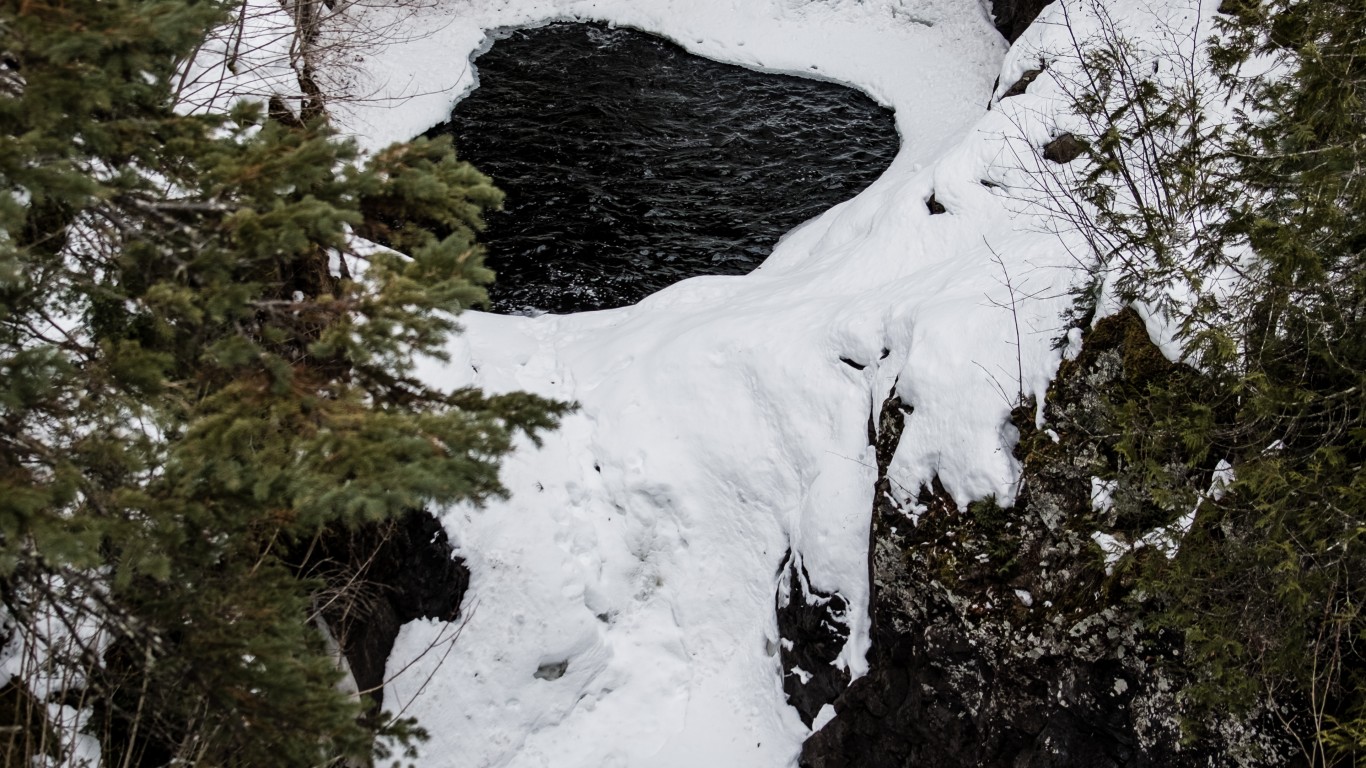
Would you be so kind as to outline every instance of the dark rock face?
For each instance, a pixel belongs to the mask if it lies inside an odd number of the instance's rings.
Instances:
[[[1038,16],[1042,10],[1052,0],[991,0],[992,11],[995,27],[1007,41],[1013,43]]]
[[[803,768],[1005,767],[1014,768],[1133,768],[1223,765],[1279,766],[1288,764],[1286,737],[1267,712],[1203,723],[1203,732],[1186,728],[1182,691],[1192,681],[1183,661],[1180,635],[1146,628],[1150,610],[1130,568],[1109,572],[1091,532],[1121,532],[1124,523],[1091,506],[1091,478],[1106,449],[1097,427],[1100,389],[1117,379],[1136,386],[1147,377],[1179,374],[1151,343],[1137,314],[1126,312],[1097,324],[1079,358],[1064,363],[1045,406],[1046,431],[1035,429],[1032,403],[1015,410],[1013,421],[1022,434],[1016,453],[1023,465],[1022,486],[1013,509],[1002,509],[988,498],[961,511],[936,479],[909,505],[893,494],[885,472],[902,431],[907,408],[893,395],[886,399],[874,435],[879,470],[870,553],[873,589],[871,670],[835,700],[836,718],[808,739],[799,762]],[[1134,556],[1162,557],[1150,548]]]
[[[1043,157],[1048,160],[1060,164],[1069,163],[1081,156],[1085,150],[1085,145],[1074,135],[1070,133],[1064,133],[1051,141],[1043,147]]]
[[[375,713],[381,708],[386,663],[402,624],[421,618],[456,621],[469,580],[469,572],[454,552],[443,527],[431,513],[414,509],[398,520],[365,525],[353,530],[328,530],[300,552],[297,560],[301,575],[324,578],[337,595],[320,611],[338,642],[361,692],[370,696]]]
[[[15,766],[40,764],[48,761],[41,759],[46,757],[57,758],[55,745],[62,743],[60,737],[52,731],[51,723],[42,715],[46,710],[46,703],[35,697],[17,677],[0,686],[0,759],[0,765]],[[8,622],[0,622],[0,639],[11,641],[14,627]],[[42,745],[48,745],[45,751]]]
[[[779,592],[777,603],[777,617],[784,688],[789,702],[798,712],[808,727],[822,707],[833,702],[849,684],[850,676],[846,669],[833,665],[848,640],[847,602],[840,594],[820,592],[811,587],[806,570],[789,550],[785,567],[787,578]]]
[[[1029,85],[1041,75],[1043,71],[1043,67],[1028,70],[1013,84],[1002,94],[1001,99],[1009,98],[1021,95],[1027,92]]]

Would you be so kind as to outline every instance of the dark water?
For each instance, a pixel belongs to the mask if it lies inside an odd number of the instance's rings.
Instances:
[[[690,55],[671,43],[641,32],[584,24],[561,24],[513,32],[477,60],[481,86],[455,109],[451,121],[430,133],[453,133],[459,154],[493,177],[508,196],[505,211],[490,215],[484,240],[499,281],[490,290],[494,311],[563,313],[628,305],[680,279],[705,274],[745,274],[760,264],[785,231],[867,187],[890,163],[899,145],[892,114],[856,90],[807,79],[759,73]]]

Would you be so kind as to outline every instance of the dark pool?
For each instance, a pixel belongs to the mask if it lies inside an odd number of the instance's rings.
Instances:
[[[430,133],[453,133],[459,154],[490,175],[507,194],[506,210],[490,215],[484,240],[499,280],[490,290],[494,311],[563,313],[628,305],[676,281],[697,275],[744,274],[759,265],[785,231],[867,187],[890,163],[899,145],[892,113],[856,90],[825,82],[756,72],[699,58],[660,38],[636,31],[588,24],[560,24],[510,33],[477,60],[481,86],[457,106],[450,121]]]

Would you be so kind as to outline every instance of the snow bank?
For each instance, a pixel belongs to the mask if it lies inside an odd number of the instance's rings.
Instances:
[[[510,317],[468,312],[448,363],[430,363],[421,373],[440,385],[527,390],[581,404],[539,448],[524,444],[503,468],[510,500],[446,511],[444,522],[473,574],[465,625],[448,656],[437,625],[409,624],[395,649],[386,703],[430,728],[426,766],[755,767],[792,765],[808,730],[782,698],[774,607],[780,565],[789,547],[799,551],[816,589],[843,593],[853,608],[851,639],[839,662],[861,675],[868,643],[867,543],[875,471],[868,422],[892,390],[913,407],[890,473],[904,503],[937,474],[960,505],[987,494],[1011,500],[1018,474],[1008,410],[1020,394],[1041,396],[1060,359],[1054,344],[1076,262],[1048,219],[1028,204],[1039,146],[1060,131],[1058,91],[1045,75],[1027,94],[987,107],[1001,67],[1000,95],[1038,54],[1048,26],[1009,55],[977,0],[446,0],[417,10],[352,9],[354,23],[388,31],[387,42],[352,64],[350,90],[366,99],[334,106],[341,122],[369,148],[412,136],[448,117],[452,104],[477,83],[469,58],[488,43],[489,30],[566,19],[600,20],[661,33],[699,54],[752,67],[845,81],[895,109],[904,144],[892,168],[866,192],[790,232],[760,269],[745,277],[692,278],[626,308],[568,316]],[[932,192],[948,213],[931,216],[926,203]]]

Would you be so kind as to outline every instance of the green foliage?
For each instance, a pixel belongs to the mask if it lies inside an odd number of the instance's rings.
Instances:
[[[1271,0],[1262,4],[1230,3],[1212,59],[1222,82],[1215,95],[1246,105],[1230,125],[1213,127],[1208,112],[1190,118],[1191,130],[1155,163],[1214,170],[1226,192],[1187,199],[1184,218],[1206,222],[1190,239],[1184,257],[1173,262],[1161,248],[1169,239],[1161,202],[1184,199],[1189,175],[1153,175],[1135,159],[1116,158],[1111,148],[1141,140],[1142,120],[1118,135],[1093,137],[1093,169],[1086,183],[1123,190],[1125,174],[1152,180],[1161,194],[1136,201],[1090,195],[1102,207],[1096,243],[1115,237],[1106,227],[1117,226],[1139,269],[1099,252],[1101,268],[1127,271],[1119,284],[1143,286],[1129,297],[1200,295],[1200,300],[1165,304],[1184,329],[1187,352],[1204,373],[1203,396],[1159,380],[1150,392],[1166,415],[1155,421],[1120,412],[1114,421],[1126,453],[1156,441],[1183,443],[1189,467],[1219,455],[1233,461],[1237,478],[1227,497],[1203,500],[1195,526],[1173,563],[1155,562],[1150,587],[1166,596],[1169,626],[1185,630],[1190,656],[1198,661],[1205,682],[1191,694],[1216,707],[1262,701],[1292,708],[1288,725],[1312,765],[1353,764],[1366,754],[1361,734],[1366,732],[1366,657],[1363,653],[1366,556],[1366,187],[1366,36],[1366,3],[1361,0]],[[1223,268],[1242,275],[1237,294],[1216,306],[1202,291],[1210,274]],[[1141,91],[1126,95],[1126,103],[1150,115],[1181,106],[1170,97]],[[1152,477],[1120,491],[1156,499],[1162,483]],[[1244,66],[1255,56],[1261,73],[1269,60],[1283,65],[1278,75],[1244,77]],[[1096,100],[1077,103],[1103,124]]]
[[[969,529],[971,533],[983,537],[986,551],[991,561],[1002,575],[1010,574],[1016,566],[1015,561],[1019,547],[1019,533],[1013,530],[1014,523],[1012,511],[1001,507],[993,494],[969,504],[967,511],[972,523]]]
[[[1220,94],[1212,92],[1213,77],[1199,52],[1207,29],[1165,29],[1139,42],[1122,35],[1105,3],[1093,0],[1087,8],[1101,22],[1095,37],[1074,40],[1074,53],[1080,74],[1061,82],[1086,128],[1078,138],[1084,148],[1085,169],[1056,201],[1056,212],[1086,238],[1097,264],[1096,281],[1080,290],[1083,315],[1092,308],[1103,283],[1126,301],[1140,301],[1196,324],[1187,331],[1207,329],[1198,323],[1219,308],[1201,298],[1207,293],[1210,264],[1222,257],[1210,225],[1235,192],[1228,186],[1233,168],[1219,150],[1226,142],[1228,127],[1216,117],[1221,107]]]
[[[518,434],[551,428],[565,407],[532,397],[434,390],[411,377],[415,355],[439,355],[459,310],[482,301],[490,274],[474,241],[483,211],[501,203],[501,194],[444,142],[419,140],[365,158],[318,120],[286,126],[249,103],[221,116],[177,114],[172,99],[176,71],[230,7],[205,0],[8,0],[0,8],[0,48],[17,66],[0,72],[0,601],[24,641],[44,645],[39,620],[56,614],[79,633],[57,632],[76,645],[57,688],[90,706],[108,764],[316,765],[371,753],[372,733],[357,720],[361,704],[336,690],[339,673],[316,625],[315,584],[285,566],[285,551],[328,527],[391,519],[405,510],[500,494],[496,464]],[[402,740],[416,731],[398,722],[384,732]]]
[[[1080,357],[1063,365],[1058,378],[1075,377],[1086,370],[1087,408],[1074,416],[1074,426],[1097,444],[1098,454],[1092,474],[1114,484],[1109,511],[1096,522],[1133,539],[1172,523],[1199,503],[1199,491],[1207,487],[1217,450],[1217,431],[1231,416],[1221,398],[1215,397],[1218,382],[1184,364],[1170,362],[1149,339],[1144,321],[1130,308],[1098,321],[1088,335]]]

